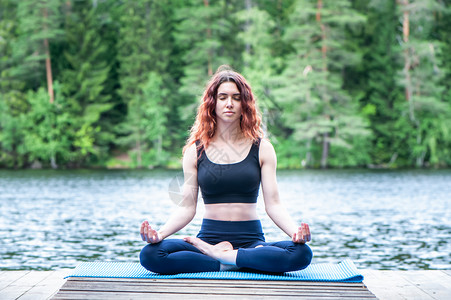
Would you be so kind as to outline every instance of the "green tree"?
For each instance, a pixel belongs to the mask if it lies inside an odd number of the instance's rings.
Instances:
[[[35,89],[39,87],[42,82],[41,78],[46,78],[49,101],[53,102],[54,98],[50,48],[51,42],[60,39],[63,34],[61,27],[61,15],[59,12],[61,4],[61,0],[43,0],[35,1],[29,0],[19,1],[17,8],[18,32],[18,37],[13,46],[13,54],[12,58],[15,67],[11,72],[12,76],[19,77],[27,83],[26,87]]]
[[[121,125],[120,130],[124,135],[119,139],[119,143],[126,145],[133,145],[133,151],[136,158],[136,167],[149,166],[158,166],[164,163],[168,157],[162,152],[162,142],[165,135],[167,122],[166,117],[167,109],[164,105],[164,100],[169,91],[163,87],[163,82],[160,76],[156,72],[151,72],[146,83],[140,86],[141,90],[138,97],[133,98],[129,104],[127,121]]]
[[[76,128],[78,140],[74,142],[74,146],[79,149],[79,158],[77,159],[80,163],[91,157],[106,156],[108,152],[107,146],[114,140],[114,134],[111,130],[110,121],[102,119],[102,115],[112,109],[114,105],[111,95],[114,91],[106,90],[106,86],[111,70],[111,66],[114,61],[108,61],[110,48],[110,44],[104,40],[103,33],[108,23],[102,20],[101,7],[91,5],[91,1],[74,1],[68,6],[69,10],[66,14],[65,29],[64,69],[60,73],[61,78],[64,83],[62,87],[65,98],[70,105],[71,112],[74,116],[82,116],[73,124]]]
[[[28,110],[29,105],[23,92],[25,84],[20,76],[15,76],[14,73],[16,66],[13,58],[14,54],[14,46],[17,41],[18,36],[17,7],[17,2],[10,0],[0,0],[0,167],[20,168],[26,164],[26,158],[19,153],[18,149],[23,142],[24,130],[20,119],[20,115]]]
[[[402,96],[402,89],[396,84],[397,73],[402,64],[398,61],[399,51],[396,29],[399,24],[398,17],[396,13],[396,2],[391,0],[359,0],[355,5],[360,12],[367,13],[368,20],[363,32],[355,37],[360,39],[360,48],[364,50],[361,64],[356,65],[346,73],[345,79],[347,88],[353,91],[360,101],[361,112],[370,120],[370,128],[373,133],[370,146],[367,150],[371,158],[371,163],[378,166],[393,166],[398,157],[402,157],[405,147],[401,140],[397,139],[395,127],[399,114],[396,104]]]
[[[337,1],[323,2],[318,0],[316,5],[310,1],[298,1],[294,4],[290,27],[286,30],[284,38],[293,46],[292,54],[287,57],[287,65],[279,80],[279,87],[277,91],[278,99],[284,110],[283,118],[286,126],[292,130],[290,137],[305,149],[305,165],[310,166],[314,165],[314,143],[321,143],[321,155],[320,166],[324,169],[328,164],[329,150],[331,145],[335,146],[339,152],[352,147],[355,137],[368,135],[369,131],[365,127],[365,121],[359,116],[357,104],[343,88],[343,80],[342,73],[345,67],[358,63],[360,58],[358,54],[347,49],[346,39],[346,31],[348,27],[361,26],[365,21],[364,17],[351,8],[349,1]]]
[[[13,54],[13,43],[16,41],[18,28],[16,20],[17,3],[11,0],[0,0],[0,72],[0,93],[4,94],[12,90],[22,89],[23,85],[18,78],[12,76],[12,67],[14,67],[14,63],[12,58]]]
[[[243,6],[242,1],[216,1],[204,0],[202,5],[196,0],[191,0],[183,7],[179,8],[176,12],[176,17],[178,24],[176,28],[175,37],[178,44],[183,53],[183,76],[180,82],[180,92],[184,98],[184,102],[180,108],[180,113],[183,119],[191,119],[188,123],[192,123],[193,113],[198,104],[198,100],[202,94],[206,82],[219,66],[225,64],[235,67],[240,66],[240,58],[242,50],[242,44],[237,41],[237,32],[241,31],[238,25],[238,21],[234,17],[236,12],[240,11]]]
[[[406,0],[398,2],[399,11],[402,21],[402,56],[404,65],[402,71],[399,72],[398,83],[405,90],[405,103],[398,103],[401,115],[397,123],[398,132],[404,135],[403,139],[410,149],[409,157],[416,167],[422,167],[427,162],[436,165],[446,157],[438,157],[444,154],[449,154],[448,150],[444,151],[436,147],[443,141],[443,146],[449,144],[451,126],[450,122],[451,116],[451,108],[449,104],[443,97],[444,87],[440,84],[444,75],[440,58],[443,46],[441,42],[430,38],[434,23],[434,14],[443,9],[437,1],[431,0],[418,0],[411,3]]]
[[[263,111],[264,124],[273,123],[273,115],[279,111],[277,104],[271,93],[271,80],[275,73],[276,66],[281,63],[281,59],[274,59],[272,47],[275,39],[273,33],[275,29],[275,23],[267,12],[260,9],[249,0],[246,3],[246,8],[242,11],[237,13],[238,20],[242,21],[244,29],[242,32],[238,33],[238,37],[245,46],[243,54],[243,65],[242,72],[250,83],[252,87],[254,95],[257,97],[259,105]]]
[[[49,165],[53,168],[57,168],[58,164],[65,165],[73,159],[72,144],[74,137],[74,133],[72,123],[74,119],[67,110],[67,102],[60,95],[58,83],[55,83],[55,100],[53,104],[48,101],[48,94],[42,87],[35,92],[30,90],[27,94],[27,99],[30,106],[28,113],[20,115],[20,121],[25,131],[23,142],[19,149],[19,153],[27,157],[28,162],[37,162],[42,163],[45,167]]]
[[[451,0],[445,0],[440,2],[442,3],[440,11],[435,14],[436,18],[435,27],[431,33],[433,38],[441,42],[441,51],[437,54],[442,64],[442,69],[443,75],[439,85],[444,88],[441,97],[442,102],[449,107],[451,106],[451,36],[450,32],[451,26]],[[451,155],[450,151],[451,147],[451,125],[448,118],[448,124],[445,119],[443,125],[440,135],[441,137],[437,142],[435,146],[435,154],[431,156],[430,162],[432,165],[451,166]]]
[[[15,97],[12,93],[6,95],[0,94],[0,167],[17,168],[23,166],[25,162],[23,161],[24,157],[20,155],[18,148],[22,144],[24,132],[21,116],[14,112],[14,108],[11,108],[6,99],[10,100]]]
[[[150,117],[166,119],[167,110],[162,98],[168,95],[164,83],[167,78],[168,56],[172,49],[171,37],[167,35],[165,29],[171,21],[168,8],[173,1],[141,0],[126,2],[121,7],[122,15],[120,21],[121,26],[119,43],[118,43],[120,87],[119,93],[127,105],[127,122],[120,127],[119,133],[123,136],[119,139],[122,144],[132,148],[136,156],[137,167],[142,167],[143,157],[150,150],[150,146],[154,146],[153,150],[161,153],[162,150],[164,131],[154,144],[154,134],[147,135],[143,130],[150,130],[149,126],[153,121],[144,119]],[[154,115],[155,108],[162,112],[158,116]],[[153,108],[148,105],[161,104]],[[151,87],[159,90],[149,91]],[[157,96],[149,97],[152,93]],[[156,121],[160,124],[165,122]]]

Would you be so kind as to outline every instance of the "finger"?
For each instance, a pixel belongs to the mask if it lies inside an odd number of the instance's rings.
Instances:
[[[143,226],[143,235],[146,236],[147,234],[147,226],[144,222],[142,228]]]
[[[151,241],[154,242],[157,240],[157,234],[156,230],[152,229],[150,230],[151,236]]]
[[[298,243],[302,243],[301,244],[305,243],[304,230],[303,223],[301,223],[301,225],[298,229]]]
[[[156,242],[155,241],[155,231],[149,224],[149,241],[152,243]]]
[[[302,223],[301,226],[302,234],[304,238],[307,234],[306,223]]]
[[[141,225],[140,230],[141,239],[144,241],[145,240],[144,233],[144,221]]]
[[[309,226],[310,225],[306,224],[306,238],[307,236],[306,240],[309,241],[311,241],[311,235],[310,231]]]
[[[152,241],[152,228],[148,223],[146,227],[147,232],[146,237],[146,242],[151,243]]]

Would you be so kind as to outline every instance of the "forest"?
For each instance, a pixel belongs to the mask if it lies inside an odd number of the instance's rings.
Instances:
[[[451,0],[121,0],[0,0],[0,168],[12,169],[43,168],[65,169],[78,168],[180,168],[183,147],[188,137],[206,83],[219,66],[226,64],[244,75],[252,86],[262,116],[266,137],[274,144],[280,169],[324,168],[447,168],[451,165]]]

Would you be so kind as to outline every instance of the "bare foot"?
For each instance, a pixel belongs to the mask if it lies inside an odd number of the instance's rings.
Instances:
[[[240,269],[235,265],[221,264],[220,264],[220,271],[235,271]]]
[[[229,265],[236,266],[236,258],[237,250],[233,250],[233,247],[231,243],[226,241],[219,243],[215,245],[211,245],[205,242],[198,238],[192,237],[185,237],[183,240],[191,244],[198,249],[203,253],[219,261],[223,265]]]

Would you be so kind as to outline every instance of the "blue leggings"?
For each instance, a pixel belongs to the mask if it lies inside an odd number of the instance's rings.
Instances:
[[[293,271],[303,269],[310,264],[312,257],[312,250],[305,244],[300,244],[289,241],[282,241],[269,243],[265,242],[260,220],[244,221],[221,221],[204,219],[199,233],[197,237],[210,244],[214,245],[223,241],[228,241],[238,250],[236,262],[241,271],[260,271],[274,273]],[[220,262],[201,253],[198,249],[181,239],[167,239],[157,244],[147,244],[140,253],[140,262],[147,270],[162,274],[190,273],[195,272],[220,271]],[[264,247],[254,248],[260,245]]]

